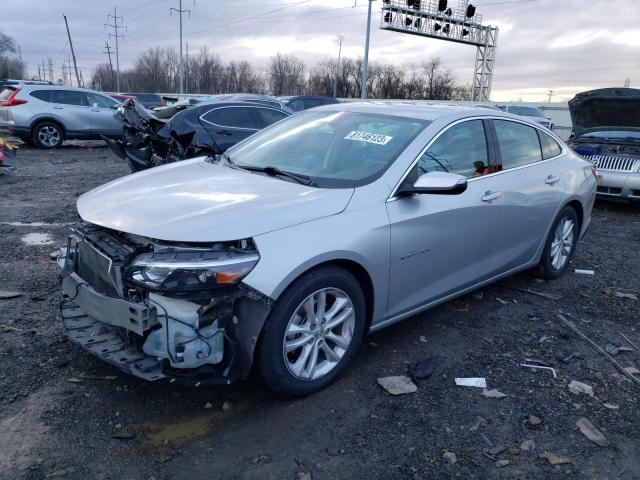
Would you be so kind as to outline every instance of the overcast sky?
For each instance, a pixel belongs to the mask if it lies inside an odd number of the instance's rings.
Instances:
[[[640,86],[640,0],[479,0],[473,1],[485,24],[500,27],[492,96],[492,100],[542,101],[548,97],[548,90],[554,90],[553,100],[569,100],[577,91],[606,86],[622,86],[628,77],[632,86]],[[183,29],[191,53],[204,45],[218,53],[225,61],[245,59],[263,69],[271,56],[278,52],[296,54],[309,66],[319,61],[337,56],[337,34],[345,34],[343,54],[354,57],[363,55],[367,0],[338,0],[183,0],[183,9],[191,9],[191,17],[185,16]],[[78,63],[86,82],[97,64],[106,60],[104,41],[114,44],[103,24],[107,22],[107,13],[113,14],[113,3],[97,0],[2,0],[1,31],[13,37],[22,50],[30,75],[37,74],[37,64],[50,56],[54,63],[56,79],[60,77],[61,67],[69,52],[62,13],[68,17]],[[379,30],[381,0],[376,0],[374,4],[370,60],[400,64],[415,63],[437,56],[463,82],[470,83],[475,55],[475,47]],[[120,45],[120,68],[130,67],[137,53],[151,46],[179,46],[178,16],[169,14],[170,7],[178,7],[179,0],[113,0],[127,27]],[[459,0],[448,0],[452,6]]]

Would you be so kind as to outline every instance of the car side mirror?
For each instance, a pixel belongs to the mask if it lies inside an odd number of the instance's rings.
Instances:
[[[461,175],[445,172],[432,171],[422,175],[411,185],[404,186],[399,190],[398,194],[404,196],[416,194],[428,194],[455,195],[463,193],[467,188],[467,178]]]

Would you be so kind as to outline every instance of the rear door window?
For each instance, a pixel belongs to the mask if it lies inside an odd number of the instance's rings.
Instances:
[[[484,126],[481,120],[472,120],[455,125],[444,132],[421,157],[418,163],[418,175],[433,171],[449,172],[465,176],[469,178],[490,174],[490,169],[486,138]]]
[[[272,109],[262,108],[255,109],[256,110],[261,119],[262,123],[262,127],[264,128],[288,116],[286,114],[280,111]]]
[[[60,104],[82,106],[87,106],[85,99],[84,92],[78,91],[56,90],[52,90],[51,93],[50,102]]]
[[[97,108],[110,108],[118,103],[113,100],[98,94],[92,93],[87,92],[86,94],[87,104],[92,107]]]
[[[505,170],[531,164],[542,160],[542,155],[539,138],[536,129],[527,125],[513,121],[503,120],[494,120],[493,122],[502,159],[502,168]]]
[[[238,128],[256,130],[261,129],[258,125],[257,120],[252,107],[224,107],[214,109],[203,115],[202,119],[207,122],[222,127]]]
[[[50,90],[35,90],[30,93],[30,96],[34,97],[40,100],[47,102],[49,102],[50,96]]]
[[[549,159],[557,156],[561,154],[562,150],[559,144],[549,135],[543,132],[538,130],[538,134],[539,136],[542,149],[542,155],[544,160]]]

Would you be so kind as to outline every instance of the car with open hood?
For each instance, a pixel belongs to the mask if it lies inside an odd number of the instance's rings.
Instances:
[[[69,338],[97,357],[133,375],[151,381],[168,380],[199,385],[245,379],[255,365],[267,386],[286,395],[305,395],[328,385],[345,371],[365,333],[378,330],[519,271],[534,268],[546,279],[557,279],[568,267],[579,239],[588,230],[597,182],[591,165],[567,148],[563,141],[542,126],[499,111],[454,106],[380,105],[368,103],[349,103],[320,107],[295,114],[253,135],[219,155],[189,159],[129,175],[85,193],[76,202],[83,223],[73,228],[62,258],[60,314]]]
[[[579,93],[569,103],[573,129],[568,144],[578,153],[597,167],[599,181],[597,193],[599,197],[614,200],[640,202],[640,89],[626,88],[605,88]]]

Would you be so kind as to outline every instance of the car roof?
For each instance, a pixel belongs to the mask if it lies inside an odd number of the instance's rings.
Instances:
[[[448,117],[452,120],[475,116],[498,116],[508,118],[519,119],[519,117],[497,110],[490,110],[485,108],[479,107],[457,105],[400,103],[401,102],[387,103],[371,101],[369,102],[350,102],[326,105],[314,108],[314,111],[322,110],[329,111],[346,111],[360,113],[370,113],[387,115],[425,120],[432,122],[440,118]]]
[[[62,85],[55,85],[33,84],[21,84],[20,87],[25,90],[66,90],[88,92],[95,93],[107,96],[110,94],[93,90],[87,88],[66,86]]]

